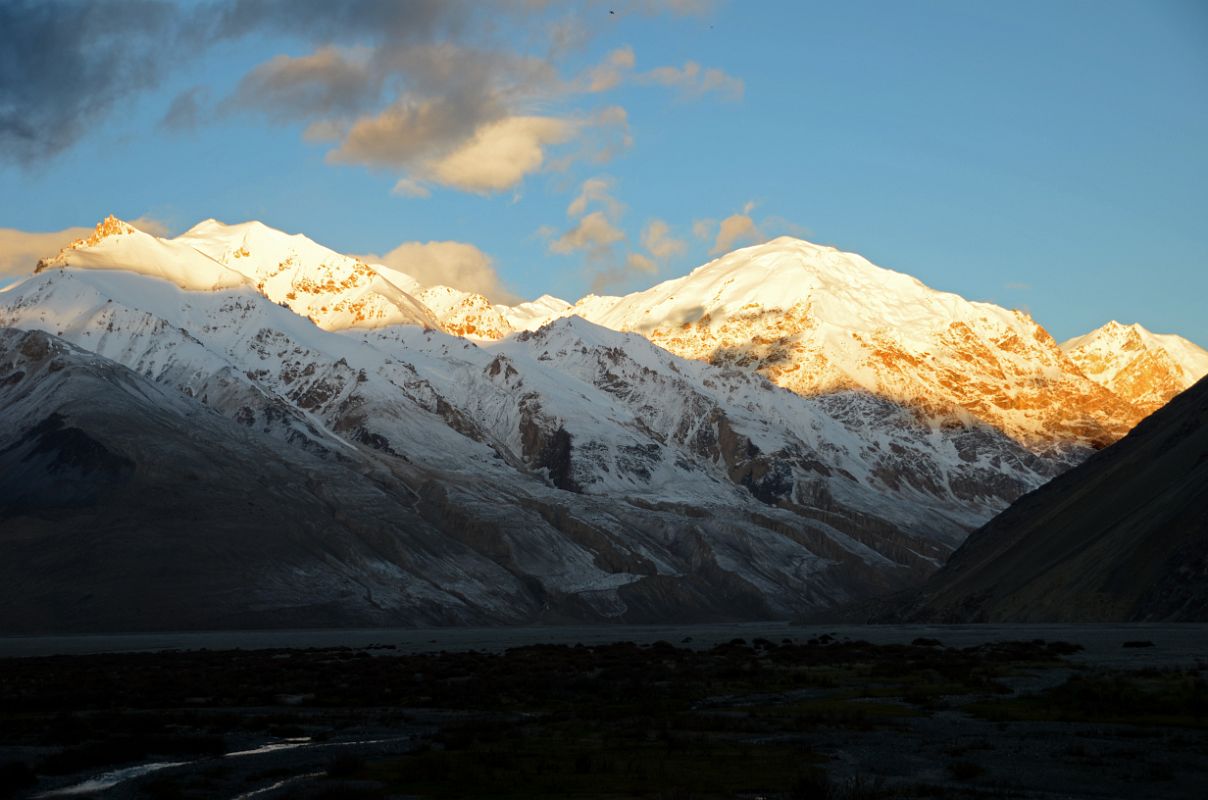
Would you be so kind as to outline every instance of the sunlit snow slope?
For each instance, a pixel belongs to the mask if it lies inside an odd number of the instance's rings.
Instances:
[[[437,326],[436,319],[425,305],[360,260],[331,251],[302,235],[288,235],[257,222],[227,225],[209,218],[172,241],[191,247],[248,278],[262,294],[275,302],[282,303],[326,329],[404,324]]]
[[[943,426],[979,419],[1034,447],[1072,444],[1102,446],[1124,435],[1142,416],[1139,410],[1086,377],[1042,327],[1024,313],[934,290],[909,276],[879,267],[859,256],[785,236],[761,245],[738,250],[694,270],[691,274],[621,298],[587,297],[569,311],[609,328],[639,332],[661,347],[685,357],[753,369],[800,395],[812,396],[844,389],[862,389],[909,407]]]

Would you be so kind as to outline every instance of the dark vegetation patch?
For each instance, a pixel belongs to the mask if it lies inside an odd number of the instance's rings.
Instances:
[[[1001,720],[1050,720],[1196,728],[1208,729],[1208,684],[1199,670],[1162,670],[1146,669],[1133,672],[1104,671],[1073,675],[1060,685],[1038,694],[972,704],[967,709],[985,718]]]
[[[737,639],[703,651],[668,644],[538,645],[497,652],[402,654],[386,648],[144,653],[0,660],[0,795],[36,791],[115,768],[154,761],[185,761],[190,766],[136,779],[125,794],[153,798],[233,796],[284,781],[278,795],[294,797],[451,797],[858,798],[999,796],[993,764],[1010,750],[986,739],[986,729],[1044,713],[1043,719],[1140,717],[1181,721],[1203,711],[1204,683],[1191,673],[1081,674],[1040,695],[1012,696],[1011,683],[1029,670],[1072,669],[1063,659],[1077,647],[1033,640],[948,649],[933,640],[882,646],[824,636],[804,642]],[[976,697],[982,734],[936,743],[930,781],[890,780],[845,771],[835,752],[874,740],[900,752],[902,739],[942,708],[948,716]],[[215,758],[224,753],[282,740],[305,741],[308,749],[271,760]],[[1060,761],[1096,770],[1087,748],[1064,747]],[[1158,780],[1164,764],[1142,760],[1145,780]],[[392,739],[394,748],[346,746]]]

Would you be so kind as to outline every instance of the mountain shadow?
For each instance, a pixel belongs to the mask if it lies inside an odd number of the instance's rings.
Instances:
[[[1053,622],[1208,621],[1208,377],[1181,394],[1136,427],[1128,436],[1012,504],[971,536],[919,592],[893,597],[876,605],[865,617],[877,622]]]

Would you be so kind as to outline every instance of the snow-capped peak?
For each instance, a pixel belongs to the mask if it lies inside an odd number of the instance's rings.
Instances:
[[[1155,334],[1137,323],[1125,324],[1113,320],[1090,333],[1069,340],[1061,345],[1066,354],[1088,377],[1148,412],[1155,410],[1208,374],[1208,352],[1183,337],[1172,334]]]
[[[433,313],[447,332],[472,339],[499,340],[514,329],[505,316],[484,296],[478,293],[463,291],[439,284],[420,291],[418,297]]]
[[[241,286],[247,282],[243,275],[226,267],[193,248],[176,240],[164,239],[143,232],[111,215],[97,224],[93,234],[70,244],[54,257],[39,261],[35,272],[56,268],[108,269],[128,271],[168,280],[183,289],[195,291],[210,291]]]
[[[878,267],[860,256],[791,237],[780,237],[764,244],[739,249],[693,270],[689,275],[663,283],[610,304],[610,298],[585,297],[578,305],[588,310],[610,305],[597,321],[608,326],[634,328],[702,321],[713,328],[731,318],[793,309],[808,302],[814,318],[851,330],[873,331],[888,327],[908,331],[913,328],[932,329],[936,318],[976,318],[992,313],[1007,316],[1011,313],[991,306],[978,308],[956,295],[934,291],[909,275]]]
[[[400,324],[438,327],[438,322],[428,309],[405,290],[362,261],[327,248],[300,234],[288,234],[256,221],[228,225],[208,218],[176,239],[247,277],[269,299],[287,305],[296,312],[311,319],[319,326],[330,330]]]
[[[496,309],[503,315],[513,329],[518,330],[534,330],[554,318],[562,314],[572,307],[570,303],[548,294],[544,294],[536,299],[518,304],[514,306],[497,305]]]
[[[72,244],[95,245],[105,238],[110,236],[135,233],[136,229],[128,223],[111,214],[96,224],[94,232],[87,238],[78,241]]]
[[[698,268],[688,275],[621,298],[588,296],[567,311],[609,328],[638,332],[677,355],[756,369],[775,382],[805,396],[856,388],[911,406],[937,421],[979,419],[1027,442],[1077,441],[1102,445],[1119,437],[1140,419],[1136,411],[1087,379],[1069,362],[1048,333],[1024,313],[934,290],[911,276],[874,265],[862,256],[790,237],[734,251]]]

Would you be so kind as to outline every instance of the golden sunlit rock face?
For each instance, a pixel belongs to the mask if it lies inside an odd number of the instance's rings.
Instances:
[[[85,245],[92,246],[98,244],[101,240],[114,235],[133,233],[135,229],[128,224],[118,219],[111,214],[103,220],[98,222],[93,233],[85,239],[74,242],[71,247]]]
[[[500,340],[514,329],[500,311],[482,294],[466,292],[444,286],[436,286],[423,290],[417,297],[430,309],[446,332],[456,335],[485,340]]]
[[[1069,441],[1101,447],[1122,437],[1146,412],[1085,378],[1042,327],[1020,316],[1034,328],[1029,338],[1010,331],[997,338],[988,338],[963,322],[954,322],[935,332],[928,348],[906,346],[889,329],[870,332],[851,331],[843,348],[830,347],[820,323],[810,316],[808,304],[799,304],[781,313],[746,311],[715,324],[708,315],[694,322],[652,330],[650,340],[678,355],[757,370],[774,383],[805,397],[850,389],[868,389],[913,408],[923,417],[958,422],[963,412],[1034,446]]]
[[[382,296],[371,291],[374,281],[379,279],[376,273],[362,262],[351,260],[334,263],[320,263],[304,273],[296,269],[296,257],[290,256],[280,262],[274,270],[261,274],[256,288],[273,300],[283,302],[296,312],[313,320],[321,327],[328,328],[387,324],[396,308]],[[235,252],[235,258],[252,256],[246,247]]]
[[[856,255],[786,237],[728,254],[684,277],[623,298],[586,298],[574,310],[605,326],[640,333],[677,355],[758,371],[774,383],[801,395],[814,396],[845,390],[863,390],[900,403],[934,426],[964,425],[976,421],[991,425],[1032,448],[1077,445],[1100,448],[1122,437],[1150,410],[1088,378],[1046,331],[1027,314],[933,290],[909,276],[881,268]]]

